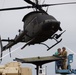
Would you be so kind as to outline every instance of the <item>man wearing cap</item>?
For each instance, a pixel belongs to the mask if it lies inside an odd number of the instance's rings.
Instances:
[[[62,47],[62,51],[61,55],[64,59],[62,63],[62,69],[67,69],[67,63],[66,65],[67,59],[67,52],[65,47]]]

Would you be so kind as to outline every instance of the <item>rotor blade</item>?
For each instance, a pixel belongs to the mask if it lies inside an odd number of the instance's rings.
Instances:
[[[35,5],[35,3],[30,0],[23,0],[30,4]]]
[[[54,6],[59,5],[63,5],[72,4],[76,4],[76,2],[70,2],[66,3],[62,3],[52,4],[46,4],[34,6],[27,6],[21,7],[9,8],[0,9],[0,11],[4,11],[11,10],[16,10],[28,8],[36,8],[40,10],[42,10],[41,7]]]
[[[8,8],[0,9],[0,11],[12,10],[16,10],[28,8],[32,8],[32,6],[23,6],[25,7],[20,7],[12,8]]]
[[[76,4],[76,2],[69,2],[65,3],[61,3],[51,4],[44,4],[39,6],[43,6],[41,7],[51,6],[62,5],[72,4]]]

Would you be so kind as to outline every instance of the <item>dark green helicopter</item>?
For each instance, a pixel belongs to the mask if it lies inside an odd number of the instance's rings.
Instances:
[[[37,11],[33,11],[24,16],[23,20],[22,20],[24,23],[23,30],[19,30],[19,35],[16,35],[14,39],[8,39],[10,38],[6,39],[1,39],[1,36],[0,39],[0,47],[1,45],[0,55],[2,58],[2,52],[6,50],[7,49],[9,49],[10,52],[10,48],[14,45],[20,42],[26,42],[26,44],[20,49],[22,49],[28,45],[41,44],[45,45],[45,46],[49,48],[46,50],[49,50],[60,42],[61,42],[62,39],[61,38],[58,42],[58,40],[65,31],[62,31],[62,28],[60,26],[60,22],[56,20],[53,16],[49,15],[46,11],[42,9],[42,7],[53,6],[57,5],[72,4],[76,4],[76,2],[65,3],[51,4],[44,4],[40,5],[38,2],[38,0],[36,0],[36,3],[35,3],[30,0],[23,0],[26,2],[32,5],[30,6],[18,7],[14,8],[10,8],[0,9],[0,11],[15,10],[29,8],[35,8],[36,10]],[[56,43],[50,47],[43,43],[45,41],[49,39],[53,39],[56,40]],[[9,43],[4,46],[2,44],[2,41],[7,42]],[[60,34],[56,34],[56,33],[58,30],[62,32]]]

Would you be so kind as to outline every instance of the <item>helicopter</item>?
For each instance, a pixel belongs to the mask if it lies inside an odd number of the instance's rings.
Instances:
[[[26,43],[25,42],[27,43],[20,49],[24,49],[27,45],[42,44],[46,46],[47,47],[47,51],[49,50],[62,41],[62,37],[60,40],[58,40],[61,36],[66,30],[63,31],[61,27],[60,26],[60,21],[57,21],[56,18],[51,15],[50,15],[44,10],[41,8],[44,7],[57,5],[72,4],[76,4],[76,2],[64,3],[50,4],[44,4],[40,5],[38,2],[38,0],[35,1],[37,2],[33,2],[30,0],[23,0],[32,6],[17,7],[15,8],[8,8],[0,9],[0,11],[15,10],[23,9],[28,8],[34,8],[37,10],[30,12],[24,16],[22,20],[24,24],[23,29],[24,30],[19,30],[19,35],[16,35],[14,39],[9,39],[11,38],[5,39],[1,39],[1,35],[0,38],[0,46],[1,48],[0,53],[0,57],[2,57],[3,51],[6,51],[4,50],[9,49],[9,53],[11,51],[10,48],[16,44],[21,42],[24,43],[22,42]],[[42,42],[45,42],[46,40],[50,39],[52,40],[53,39],[57,42],[50,47],[48,45]],[[8,42],[8,45],[7,43],[4,47],[2,43],[2,42]],[[57,31],[61,31],[61,32],[60,34],[56,34]]]

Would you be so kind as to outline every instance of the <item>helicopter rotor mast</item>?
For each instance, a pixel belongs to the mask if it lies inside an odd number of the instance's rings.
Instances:
[[[36,1],[36,5],[38,5],[38,0],[34,0]],[[36,10],[37,12],[37,7]]]
[[[36,5],[38,5],[38,0],[36,0]]]
[[[43,6],[38,4],[38,0],[35,0],[35,2],[33,2],[30,0],[23,0],[30,4],[33,6],[31,7],[36,9],[37,12],[37,9],[43,12],[45,12],[42,8],[42,7]]]

